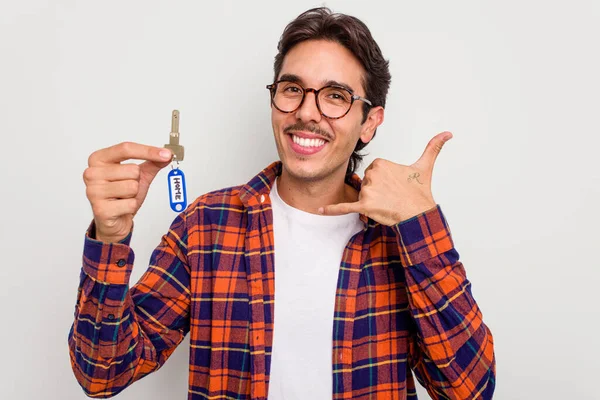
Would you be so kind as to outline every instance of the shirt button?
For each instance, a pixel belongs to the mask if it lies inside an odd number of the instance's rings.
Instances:
[[[115,317],[114,314],[109,314],[108,317],[109,320],[114,320]]]
[[[127,264],[125,260],[123,259],[119,259],[117,263],[118,268],[119,267],[123,267]]]
[[[339,359],[340,362],[343,361],[343,356],[344,355],[340,354]]]
[[[265,199],[265,196],[263,195],[261,195],[260,200],[261,203],[264,203]]]

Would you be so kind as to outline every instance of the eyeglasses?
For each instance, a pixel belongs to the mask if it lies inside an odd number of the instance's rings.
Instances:
[[[285,80],[279,80],[265,87],[271,91],[271,104],[278,110],[285,113],[291,113],[297,111],[303,103],[306,93],[313,92],[315,96],[315,100],[317,108],[324,117],[331,119],[338,119],[344,117],[349,111],[355,100],[360,100],[372,107],[371,101],[355,94],[350,90],[342,86],[336,85],[329,85],[317,90],[312,88],[304,88],[297,83]]]

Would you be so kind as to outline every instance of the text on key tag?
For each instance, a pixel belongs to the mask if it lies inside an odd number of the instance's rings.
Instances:
[[[183,210],[187,205],[185,175],[180,169],[176,168],[171,170],[168,175],[170,206],[173,211],[179,212]]]

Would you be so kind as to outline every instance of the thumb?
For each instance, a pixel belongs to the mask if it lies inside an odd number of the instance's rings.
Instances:
[[[453,137],[451,132],[446,131],[437,135],[430,140],[425,150],[419,160],[414,164],[420,164],[428,170],[432,170],[436,160],[444,144]]]
[[[144,161],[140,166],[140,180],[148,183],[149,184],[151,183],[160,170],[169,165],[171,161],[160,162],[154,161]]]
[[[330,205],[324,207],[320,207],[318,210],[319,213],[323,215],[332,215],[330,216],[339,215],[343,215],[351,213],[362,213],[362,205],[359,201],[351,203],[342,203]]]
[[[160,170],[170,164],[170,161],[162,162],[146,161],[140,165],[139,187],[136,199],[139,209],[144,201],[148,192],[150,186],[156,176]]]

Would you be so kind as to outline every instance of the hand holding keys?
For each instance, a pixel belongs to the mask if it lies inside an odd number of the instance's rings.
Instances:
[[[187,201],[184,173],[179,169],[178,162],[184,159],[184,147],[179,144],[179,112],[175,109],[172,114],[172,127],[170,137],[170,143],[161,148],[130,142],[126,142],[93,152],[88,159],[88,166],[82,175],[86,186],[86,195],[91,205],[94,216],[95,228],[94,238],[107,243],[120,241],[130,233],[133,222],[133,218],[145,200],[149,187],[158,172],[172,162],[176,162],[177,166],[172,168],[168,175],[171,208],[175,211],[180,212],[186,207]],[[142,164],[121,164],[129,159],[144,160]]]

